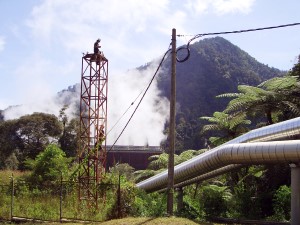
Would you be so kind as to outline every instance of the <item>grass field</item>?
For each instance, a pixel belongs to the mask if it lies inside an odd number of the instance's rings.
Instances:
[[[161,217],[157,218],[141,217],[134,218],[132,217],[128,217],[130,218],[116,219],[112,220],[103,222],[92,222],[94,223],[89,222],[88,224],[101,225],[200,225],[214,225],[211,223],[207,223],[203,222],[199,223],[192,221],[188,219],[175,217]],[[31,225],[50,224],[54,225],[58,224],[62,224],[60,223],[48,223],[32,222],[22,223],[25,225]],[[87,224],[83,222],[79,223],[65,223],[65,221],[63,224],[70,225],[74,225]],[[1,223],[4,224],[13,224],[11,223]]]
[[[15,179],[16,178],[24,175],[31,173],[27,171],[23,172],[19,171],[5,170],[0,170],[0,184],[4,185],[9,184],[10,184],[11,180],[11,176],[13,175]]]
[[[187,219],[183,218],[169,217],[171,218],[166,217],[163,217],[159,218],[128,218],[113,220],[101,223],[98,224],[105,225],[162,225],[195,225],[199,224],[206,225],[213,225],[209,223],[197,223]]]

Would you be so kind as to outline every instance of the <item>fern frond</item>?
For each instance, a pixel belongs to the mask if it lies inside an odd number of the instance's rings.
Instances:
[[[223,94],[217,95],[216,98],[235,98],[240,96],[242,94],[240,93],[225,93]]]

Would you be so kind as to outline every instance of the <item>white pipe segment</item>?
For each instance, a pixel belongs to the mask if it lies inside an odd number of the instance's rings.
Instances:
[[[237,170],[245,166],[241,164],[233,164],[231,165],[225,166],[215,170],[209,172],[199,176],[193,178],[182,182],[175,185],[174,184],[174,188],[178,188],[186,186],[192,184],[200,182],[214,177],[224,174],[228,172],[233,172],[231,171]]]
[[[245,166],[241,164],[233,164],[231,165],[225,166],[215,170],[209,172],[199,176],[193,178],[174,185],[174,188],[180,188],[194,183],[198,183],[205,180],[221,175],[225,173],[233,171],[243,167]],[[166,188],[159,190],[159,192],[163,192],[167,190],[167,188]]]
[[[258,164],[281,163],[298,163],[300,160],[300,140],[293,140],[289,141],[260,142],[254,143],[228,144],[212,150],[200,155],[184,163],[180,164],[174,168],[174,183],[178,183],[209,172],[231,164],[246,164],[253,165]],[[141,188],[149,192],[159,190],[167,186],[168,176],[167,170],[161,173],[137,184],[137,187]]]
[[[220,146],[208,151],[174,167],[174,183],[177,184],[211,172],[212,171],[231,164],[259,164],[285,162],[290,163],[294,162],[295,163],[300,162],[299,141],[259,142],[257,141],[264,141],[293,139],[298,139],[300,135],[300,117],[290,120],[253,130]],[[165,188],[167,184],[167,170],[163,172],[147,179],[137,184],[137,187],[145,190],[149,192],[159,190]],[[251,143],[244,143],[246,142],[253,142]],[[235,165],[231,168],[234,169]]]
[[[254,142],[275,141],[276,140],[285,140],[294,138],[300,135],[300,117],[296,118],[278,123],[260,128],[252,130],[251,131],[236,138],[222,145],[237,143],[252,142]]]

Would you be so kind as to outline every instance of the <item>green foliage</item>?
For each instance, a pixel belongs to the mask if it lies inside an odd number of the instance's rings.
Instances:
[[[280,121],[284,119],[293,118],[300,115],[300,109],[299,111],[300,102],[299,98],[300,88],[299,78],[295,76],[286,76],[282,77],[276,77],[268,80],[262,83],[256,87],[247,85],[239,85],[238,87],[239,93],[231,93],[223,94],[216,97],[229,97],[234,99],[229,102],[224,112],[227,113],[235,113],[233,114],[245,113],[249,116],[258,118],[260,122],[263,118],[269,124]]]
[[[69,156],[75,156],[75,152],[77,141],[76,122],[72,120],[64,126],[64,133],[63,138],[61,138],[62,130],[62,125],[56,116],[44,113],[33,113],[33,114],[20,117],[19,119],[0,122],[0,169],[4,169],[5,165],[12,166],[12,163],[18,165],[18,169],[24,169],[24,162],[27,158],[34,159],[49,143],[58,143],[59,139],[63,140],[64,145],[63,146]]]
[[[166,212],[167,199],[165,193],[156,193],[158,192],[151,193],[147,193],[142,190],[138,190],[136,195],[135,198],[135,202],[134,206],[135,210],[134,214],[132,216],[154,217],[164,216]]]
[[[203,153],[203,151],[191,150],[187,150],[183,152],[179,155],[177,160],[176,161],[176,165],[186,161],[202,153]]]
[[[48,114],[42,113],[35,113],[33,114],[20,117],[16,122],[16,128],[15,132],[17,136],[20,141],[20,145],[19,146],[21,166],[23,166],[23,161],[27,158],[34,159],[40,152],[44,150],[47,145],[51,143],[57,143],[59,136],[61,133],[61,126],[56,116]]]
[[[235,114],[228,114],[224,112],[215,112],[212,117],[200,117],[200,119],[205,120],[206,120],[212,124],[204,125],[202,129],[202,133],[213,132],[219,135],[219,137],[210,137],[210,139],[209,139],[214,146],[217,146],[226,142],[248,131],[247,125],[251,124],[251,121],[246,119],[246,115],[245,113]]]
[[[209,184],[202,187],[203,192],[201,200],[203,205],[203,209],[207,217],[215,217],[226,216],[226,215],[228,208],[228,202],[232,199],[232,195],[230,191],[227,186],[221,186],[214,184]]]
[[[147,169],[145,170],[135,171],[134,174],[134,179],[136,183],[146,179],[167,169],[168,165],[168,160],[169,156],[167,153],[163,153],[159,155],[153,155],[149,157],[150,162]],[[188,150],[183,152],[179,155],[174,154],[174,164],[177,165],[181,163],[194,157],[195,156],[200,154],[204,152],[206,150],[198,150],[200,151],[192,150]]]
[[[59,143],[61,148],[66,154],[69,157],[74,157],[76,156],[76,152],[78,148],[79,136],[79,119],[71,119],[70,121],[66,120],[63,120],[63,131],[62,135],[59,139]]]
[[[177,92],[176,96],[178,104],[178,108],[176,116],[176,133],[177,131],[176,149],[182,151],[186,149],[199,149],[204,148],[205,140],[199,134],[203,125],[203,121],[197,119],[202,116],[211,115],[217,111],[223,111],[228,102],[228,99],[216,99],[215,96],[225,93],[236,93],[238,85],[243,84],[255,86],[264,81],[271,78],[282,76],[284,72],[260,63],[248,54],[222,37],[216,37],[202,40],[191,45],[191,56],[188,61],[177,65]],[[165,72],[158,77],[158,86],[161,91],[163,96],[169,98],[170,88],[170,68],[165,67]],[[184,52],[178,51],[179,59]]]
[[[272,118],[272,114],[277,112],[281,109],[278,103],[279,97],[274,91],[270,91],[262,89],[262,88],[245,85],[238,85],[239,94],[236,94],[237,97],[230,101],[224,111],[226,113],[232,113],[236,114],[243,113],[247,113],[248,116],[264,116],[269,124],[273,124],[274,122]],[[226,97],[226,95],[220,95],[219,97]]]
[[[111,200],[114,200],[111,206],[110,212],[108,215],[108,219],[123,218],[135,213],[135,207],[134,205],[136,193],[136,188],[134,184],[132,183],[126,182],[126,179],[122,179],[121,182],[121,187],[119,192],[120,196],[118,202],[118,197],[117,197]]]
[[[133,180],[133,176],[134,168],[132,167],[127,163],[120,163],[122,164],[118,164],[108,170],[111,172],[111,173],[124,175],[125,176],[127,180]]]
[[[156,172],[158,171],[150,170],[152,169],[147,169],[145,170],[139,170],[134,172],[134,181],[137,183],[141,182],[141,181],[153,176],[158,173]]]
[[[150,162],[151,161],[148,166],[148,168],[154,170],[158,170],[167,168],[168,164],[168,160],[169,156],[167,153],[163,153],[159,155],[153,155],[149,157]],[[174,154],[174,163],[176,164],[178,160],[178,155]]]
[[[18,147],[20,143],[20,140],[17,135],[15,131],[16,129],[16,120],[11,120],[9,121],[5,121],[0,123],[0,169],[6,169],[5,167],[7,166],[5,161],[8,157],[12,156],[13,152],[17,157]]]
[[[8,169],[13,170],[17,170],[18,168],[19,162],[17,158],[15,153],[13,152],[10,156],[9,155],[7,159],[6,157],[5,164],[5,168]]]
[[[182,208],[179,212],[177,208],[176,215],[178,216],[187,218],[195,220],[204,220],[205,216],[205,213],[202,206],[203,206],[201,198],[202,194],[202,190],[199,188],[199,184],[195,184],[185,187],[184,186],[183,206],[183,210]]]
[[[291,190],[288,186],[284,185],[282,186],[280,186],[276,191],[273,198],[273,203],[274,215],[270,218],[277,221],[288,221],[290,220],[291,200]]]
[[[233,198],[232,209],[234,217],[252,219],[261,219],[262,217],[262,205],[260,201],[260,198],[256,196],[256,187],[253,183],[251,186],[244,185],[246,184],[242,182],[235,187]]]
[[[65,177],[68,173],[68,167],[72,159],[71,158],[67,158],[65,153],[57,146],[53,144],[49,144],[44,151],[38,154],[35,160],[28,159],[26,162],[27,167],[31,169],[32,173],[29,179],[33,184],[42,184],[46,182],[59,181],[61,176]]]
[[[298,61],[293,67],[290,72],[290,75],[293,76],[297,76],[299,80],[300,76],[300,54],[298,57]]]

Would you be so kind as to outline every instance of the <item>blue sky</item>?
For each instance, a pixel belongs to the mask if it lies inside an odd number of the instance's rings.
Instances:
[[[17,0],[0,0],[0,74],[1,78],[0,87],[0,109],[4,109],[10,105],[22,104],[42,100],[69,86],[80,82],[81,62],[82,52],[92,52],[93,43],[97,38],[101,38],[102,50],[109,61],[109,75],[114,78],[130,69],[144,64],[162,55],[169,46],[172,28],[176,28],[178,34],[194,34],[212,32],[227,31],[272,26],[300,22],[300,0],[294,0],[160,0]],[[290,69],[296,62],[296,58],[300,53],[300,26],[248,33],[226,35],[222,36],[247,52],[259,61],[270,66],[285,70]],[[182,37],[178,39],[177,45],[186,44],[190,37]]]

